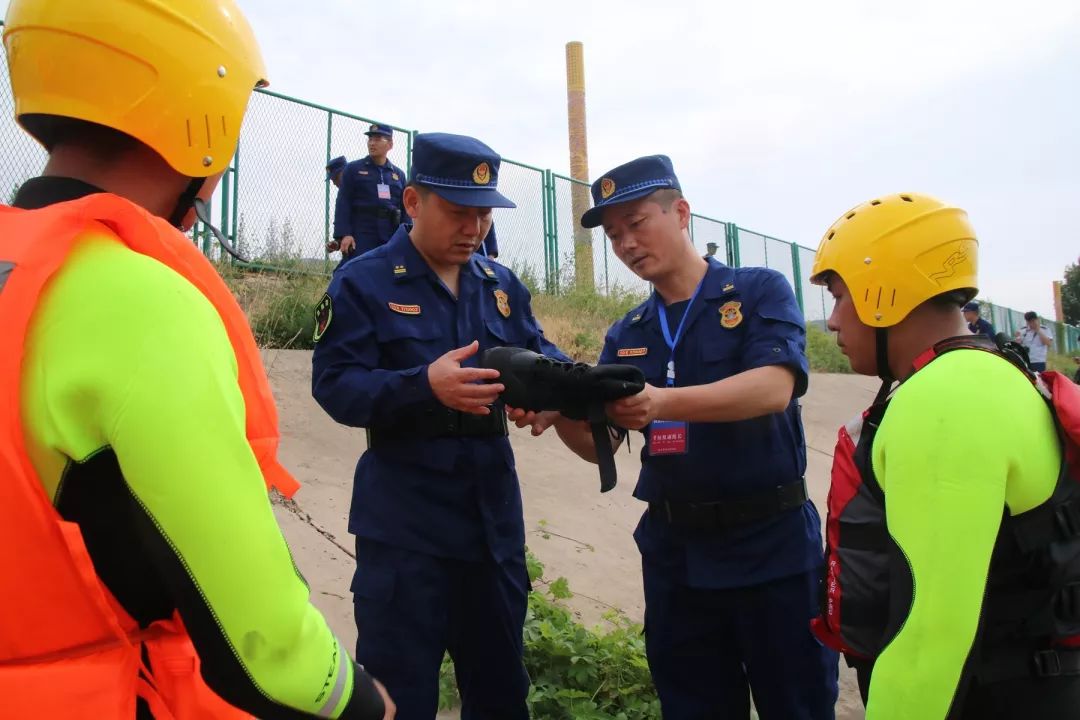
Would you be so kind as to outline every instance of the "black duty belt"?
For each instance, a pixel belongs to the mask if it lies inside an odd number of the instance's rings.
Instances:
[[[752,495],[733,497],[725,500],[696,503],[665,501],[648,503],[651,516],[678,528],[694,530],[723,530],[747,525],[802,506],[808,499],[805,480],[801,479],[795,482],[778,486],[768,491]]]
[[[484,416],[461,412],[444,407],[433,408],[409,416],[390,425],[372,427],[366,429],[369,448],[413,442],[419,439],[427,439],[445,437],[485,437],[506,436],[508,432],[506,415],[501,406],[491,407],[491,413]]]

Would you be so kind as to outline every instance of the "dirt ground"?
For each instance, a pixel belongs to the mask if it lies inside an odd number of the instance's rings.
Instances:
[[[596,468],[575,458],[551,432],[537,439],[515,428],[511,437],[522,488],[528,545],[544,564],[547,578],[565,576],[576,596],[569,602],[585,623],[596,623],[605,610],[614,606],[639,622],[644,614],[639,555],[631,535],[643,508],[631,495],[639,465],[637,452],[620,452],[616,459],[620,481],[616,489],[601,496]],[[324,611],[332,628],[350,648],[355,641],[350,591],[352,538],[346,530],[353,467],[365,446],[363,431],[334,424],[310,396],[310,351],[267,351],[263,355],[279,407],[282,433],[281,459],[303,485],[292,502],[281,503],[275,508],[297,563],[311,585],[314,601]],[[812,498],[823,514],[836,429],[871,402],[877,382],[868,377],[814,374],[802,407],[808,450],[807,482]],[[856,720],[864,716],[853,676],[841,660],[841,691],[837,709],[837,720]],[[439,718],[457,717],[449,712]]]

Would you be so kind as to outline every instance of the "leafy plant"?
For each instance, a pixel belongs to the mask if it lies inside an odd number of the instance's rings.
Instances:
[[[549,583],[543,576],[543,566],[531,553],[527,553],[527,565],[535,590],[530,593],[524,631],[525,665],[531,681],[528,702],[531,716],[536,720],[652,720],[660,718],[660,707],[647,665],[642,627],[618,612],[610,612],[603,616],[609,627],[585,628],[560,601],[572,596],[566,579],[561,577]],[[440,679],[440,707],[447,710],[458,703],[452,662],[447,656],[443,663]]]

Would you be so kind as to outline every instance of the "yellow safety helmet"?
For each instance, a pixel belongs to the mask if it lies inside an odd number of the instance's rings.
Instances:
[[[112,128],[138,140],[158,152],[177,172],[192,178],[212,176],[226,168],[235,151],[244,114],[253,88],[266,85],[264,64],[251,28],[233,0],[10,0],[3,33],[15,103],[16,119],[49,150],[53,142],[48,115],[74,118]]]
[[[881,197],[862,204],[844,214],[827,231],[818,248],[811,274],[811,282],[823,286],[831,272],[839,275],[847,285],[860,320],[869,327],[885,328],[898,324],[916,307],[930,298],[951,291],[967,291],[968,301],[977,294],[977,269],[978,243],[966,212],[927,195],[905,193]]]

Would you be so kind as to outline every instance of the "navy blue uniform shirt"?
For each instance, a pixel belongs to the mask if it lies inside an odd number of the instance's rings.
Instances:
[[[494,346],[522,347],[561,359],[568,359],[546,339],[531,311],[529,290],[507,268],[476,255],[462,268],[457,299],[445,287],[412,244],[407,230],[402,226],[386,245],[346,263],[334,276],[328,288],[329,319],[313,353],[313,396],[337,423],[358,427],[401,426],[430,407],[441,407],[428,382],[427,366],[448,351],[479,340],[479,352],[465,361],[464,366],[476,366],[480,352]],[[503,559],[520,550],[524,542],[521,498],[508,437],[471,437],[409,438],[406,434],[397,442],[365,451],[356,467],[349,527],[352,534],[419,552],[464,560]],[[491,412],[505,412],[500,403]]]
[[[757,367],[783,364],[796,374],[795,398],[805,393],[808,379],[804,321],[789,283],[779,272],[763,268],[730,268],[712,258],[698,296],[694,301],[675,354],[676,387],[705,385]],[[634,494],[643,501],[706,502],[762,493],[778,485],[800,481],[807,463],[799,403],[794,397],[784,412],[734,423],[689,423],[688,454],[650,457],[647,439],[641,453],[642,469]],[[645,560],[668,569],[676,579],[694,587],[723,588],[747,586],[813,569],[822,562],[819,515],[810,501],[800,508],[724,533],[688,535],[645,513],[634,535]],[[600,363],[630,363],[642,369],[649,384],[664,388],[669,354],[657,316],[665,310],[662,302],[655,294],[609,329]],[[679,319],[674,318],[670,329],[673,335]]]
[[[968,323],[969,330],[974,334],[983,334],[990,339],[993,340],[995,336],[995,331],[991,323],[980,317],[973,323]]]
[[[407,220],[402,201],[402,193],[407,180],[406,174],[388,160],[383,166],[377,165],[370,156],[348,163],[343,170],[341,185],[336,198],[333,236],[338,239],[350,235],[356,240],[356,250],[350,255],[359,255],[386,243],[398,228],[399,224]],[[390,197],[386,199],[379,199],[378,187],[381,183],[387,185]]]

